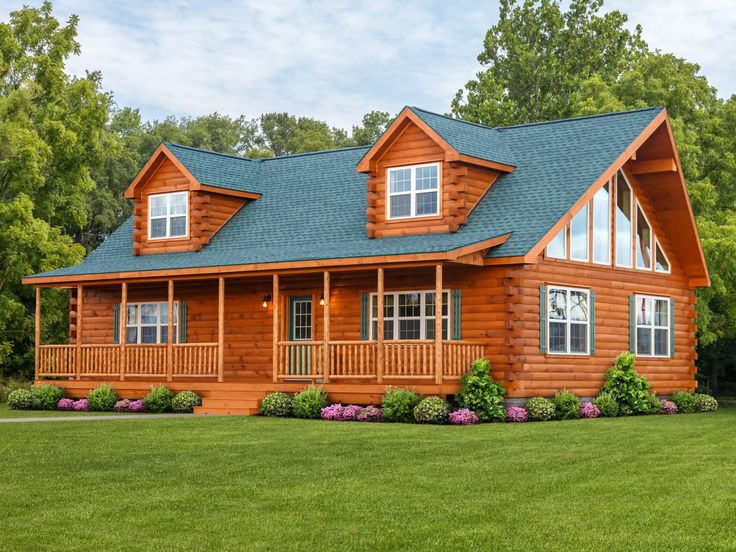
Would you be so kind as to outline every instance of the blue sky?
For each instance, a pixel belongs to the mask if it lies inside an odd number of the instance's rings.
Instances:
[[[69,62],[70,71],[83,75],[85,70],[101,70],[105,89],[112,90],[118,104],[140,107],[144,118],[160,118],[170,115],[196,115],[213,112],[254,117],[264,112],[281,111],[320,118],[335,126],[348,127],[358,122],[363,113],[375,109],[396,113],[404,104],[417,105],[433,111],[446,112],[455,93],[480,67],[476,59],[486,31],[497,19],[498,2],[458,1],[372,0],[368,2],[257,0],[234,1],[140,0],[58,0],[54,3],[57,16],[65,20],[71,12],[80,15],[79,37],[83,53]],[[609,0],[605,7],[629,12],[632,24],[641,23],[650,46],[674,53],[702,65],[702,71],[725,98],[736,92],[736,64],[731,63],[736,44],[736,11],[731,0],[666,0],[666,12],[662,0]],[[0,18],[21,5],[21,1],[0,0]]]

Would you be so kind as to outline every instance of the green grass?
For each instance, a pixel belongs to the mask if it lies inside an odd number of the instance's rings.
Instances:
[[[90,415],[115,415],[118,413],[108,412],[87,412],[65,411],[49,411],[27,410],[15,410],[11,409],[5,404],[0,404],[0,418],[27,418],[50,417],[70,417]]]
[[[70,422],[0,425],[0,450],[4,462],[0,473],[0,550],[38,550],[236,550],[586,550],[735,550],[736,538],[733,522],[736,486],[736,409],[704,414],[463,427],[347,423],[235,417],[157,419],[111,422]]]

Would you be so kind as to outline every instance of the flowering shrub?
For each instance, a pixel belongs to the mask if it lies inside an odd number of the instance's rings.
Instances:
[[[297,418],[318,419],[321,417],[321,411],[327,404],[327,394],[322,388],[311,385],[306,388],[294,396],[293,401],[293,410],[294,414]]]
[[[357,415],[356,420],[360,422],[382,422],[382,413],[381,409],[373,406],[367,406]]]
[[[113,409],[116,412],[121,413],[126,412],[130,412],[130,407],[131,401],[128,399],[124,399],[116,402]]]
[[[597,418],[601,416],[601,410],[594,403],[590,402],[583,402],[579,410],[579,417],[586,418]]]
[[[693,394],[683,391],[677,391],[672,394],[671,399],[676,405],[679,413],[690,413],[694,412]]]
[[[277,417],[288,417],[292,412],[292,399],[290,395],[280,392],[276,392],[266,395],[262,401],[259,409],[261,415]]]
[[[533,397],[526,402],[525,406],[528,416],[529,421],[548,421],[554,419],[555,415],[555,405],[548,399],[541,397]]]
[[[675,415],[678,411],[678,407],[674,402],[666,400],[662,400],[659,412],[659,414],[668,415]]]
[[[382,399],[382,410],[383,420],[387,422],[395,422],[412,423],[415,421],[414,416],[414,409],[422,399],[414,391],[407,389],[389,387],[384,395]]]
[[[490,362],[486,359],[476,359],[472,364],[469,372],[464,375],[461,380],[461,390],[457,398],[461,407],[467,408],[475,412],[481,422],[501,421],[505,420],[505,410],[503,406],[503,398],[505,394],[505,389],[501,383],[494,383],[490,375]]]
[[[556,418],[561,420],[572,419],[576,419],[579,417],[579,413],[581,406],[581,402],[573,392],[568,390],[563,390],[555,393],[553,402],[555,407],[555,414]]]
[[[81,399],[74,402],[74,406],[73,407],[74,411],[82,411],[86,412],[90,410],[89,404],[87,399]]]
[[[344,407],[342,413],[341,421],[356,421],[358,416],[362,412],[363,408],[362,406],[354,405],[351,404]]]
[[[462,408],[449,414],[449,420],[450,424],[455,425],[472,425],[478,423],[479,419],[477,415],[472,411],[466,408]]]
[[[172,408],[174,412],[181,413],[193,413],[195,406],[201,406],[202,402],[200,395],[192,391],[186,391],[186,390],[178,393],[172,400]]]
[[[321,418],[324,420],[333,421],[337,421],[341,419],[343,410],[344,409],[343,405],[339,403],[335,403],[325,407],[321,409]]]
[[[447,402],[441,398],[436,396],[432,396],[422,399],[414,409],[414,418],[418,423],[439,424],[444,424],[448,422],[449,406]]]
[[[7,403],[10,408],[16,410],[22,410],[31,409],[33,402],[31,391],[24,389],[17,389],[10,392],[8,396]]]
[[[69,411],[73,410],[75,402],[73,399],[67,398],[63,398],[58,401],[57,405],[57,409],[61,411]]]
[[[63,392],[61,388],[57,386],[49,384],[41,384],[31,386],[32,406],[33,408],[39,410],[53,410],[57,408],[58,403],[63,397]]]
[[[609,393],[602,393],[594,400],[594,404],[599,408],[602,417],[615,417],[619,415],[619,407],[617,402],[613,396]]]
[[[521,407],[511,406],[506,408],[506,422],[511,422],[522,423],[528,421],[528,415],[527,410]]]
[[[143,399],[138,399],[140,400],[131,401],[129,405],[129,411],[132,413],[141,413],[146,411],[145,403]]]
[[[89,409],[93,411],[112,411],[118,399],[117,393],[114,388],[107,384],[103,384],[89,391],[87,398]]]
[[[713,397],[709,395],[705,394],[693,394],[693,408],[694,412],[709,412],[714,411],[718,409],[718,404],[717,400]]]
[[[163,385],[157,385],[159,386],[152,387],[148,394],[143,399],[145,404],[146,410],[155,413],[162,413],[171,412],[172,408],[173,392]]]

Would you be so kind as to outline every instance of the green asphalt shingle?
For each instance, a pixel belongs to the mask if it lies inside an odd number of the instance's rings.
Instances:
[[[411,109],[459,152],[516,166],[513,172],[500,176],[458,232],[369,239],[366,235],[366,176],[356,172],[356,165],[369,148],[352,148],[258,160],[251,160],[170,144],[166,145],[202,184],[264,194],[245,206],[198,252],[134,256],[132,252],[132,219],[125,222],[79,265],[48,272],[42,276],[55,276],[202,267],[420,253],[444,252],[510,233],[508,242],[489,251],[488,257],[518,256],[526,254],[663,109],[655,108],[510,127],[486,128],[413,108]]]

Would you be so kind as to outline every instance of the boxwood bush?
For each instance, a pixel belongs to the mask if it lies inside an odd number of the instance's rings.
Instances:
[[[89,391],[87,399],[89,410],[94,411],[113,411],[115,405],[118,399],[118,396],[114,388],[108,384],[103,384]]]
[[[321,416],[321,411],[328,403],[326,392],[322,388],[311,385],[306,388],[294,396],[293,401],[293,413],[297,418],[314,419],[319,419]]]
[[[193,413],[195,406],[201,406],[202,402],[202,399],[200,395],[192,391],[185,390],[178,393],[172,400],[172,410],[177,413]]]
[[[678,413],[690,413],[694,412],[694,404],[693,394],[683,391],[676,391],[672,394],[671,399],[676,405],[678,409]]]
[[[414,418],[417,423],[434,424],[443,424],[447,423],[450,410],[448,403],[442,398],[435,396],[430,396],[421,400],[414,409]]]
[[[290,395],[282,392],[275,392],[267,395],[262,401],[259,409],[261,415],[277,417],[289,417],[292,413],[292,399]]]
[[[497,422],[504,421],[506,414],[503,402],[505,390],[500,382],[494,383],[490,375],[490,362],[486,359],[478,359],[473,362],[469,371],[461,378],[461,390],[457,397],[458,404],[463,407],[475,412],[481,422]]]
[[[711,395],[695,393],[692,398],[692,404],[694,412],[709,412],[714,411],[718,409],[718,403],[714,397],[710,396]]]
[[[619,407],[614,397],[609,393],[602,393],[594,400],[594,404],[599,408],[602,417],[615,417],[619,415]]]
[[[172,402],[174,395],[172,391],[162,384],[158,386],[152,387],[148,394],[143,399],[146,410],[152,413],[166,413],[172,411]]]
[[[387,422],[402,423],[412,423],[415,421],[414,416],[414,410],[421,400],[420,396],[412,390],[400,388],[395,388],[389,387],[382,398],[382,411],[383,421]]]
[[[527,401],[524,408],[527,412],[529,421],[548,421],[554,419],[556,410],[553,402],[543,397],[533,397]]]
[[[33,402],[31,391],[26,389],[15,389],[8,394],[7,403],[10,408],[16,410],[26,410],[32,408]]]
[[[575,419],[579,418],[579,413],[581,406],[581,401],[571,390],[563,390],[555,393],[553,402],[555,407],[555,417],[560,420]]]
[[[653,402],[651,398],[651,386],[645,377],[638,375],[634,368],[635,364],[635,356],[629,352],[624,352],[617,357],[614,364],[605,374],[605,384],[601,389],[601,393],[609,393],[618,404],[620,415],[631,415],[657,413],[659,406],[653,410]]]
[[[31,386],[32,408],[38,410],[55,410],[59,402],[63,397],[63,392],[61,388],[57,386],[49,384],[40,384]]]

